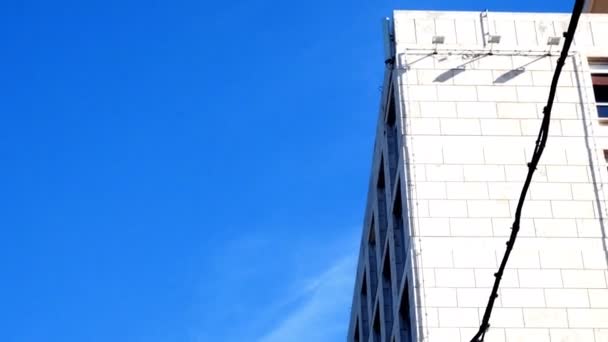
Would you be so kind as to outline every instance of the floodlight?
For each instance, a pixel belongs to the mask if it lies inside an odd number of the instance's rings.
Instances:
[[[492,44],[496,44],[500,43],[501,39],[501,36],[499,35],[489,35],[488,39],[488,43]]]
[[[445,40],[445,36],[439,35],[437,35],[432,37],[432,43],[435,44],[444,44]]]
[[[557,36],[550,36],[547,41],[547,45],[554,46],[559,45],[561,41],[561,37]]]

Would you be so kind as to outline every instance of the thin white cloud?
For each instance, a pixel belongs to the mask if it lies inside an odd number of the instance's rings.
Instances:
[[[304,291],[297,293],[295,297],[306,298],[291,311],[262,337],[257,340],[260,342],[288,342],[313,341],[320,342],[341,340],[345,339],[347,328],[354,281],[356,262],[356,254],[351,254],[340,259],[327,269],[309,282]]]
[[[227,242],[210,263],[216,273],[204,279],[214,279],[214,285],[205,284],[201,323],[192,332],[192,342],[218,340],[229,342],[252,341],[259,342],[340,341],[345,339],[348,327],[360,233],[359,229],[332,230],[333,235],[318,237],[296,237],[281,235],[266,236],[258,234],[241,236],[235,240]],[[271,250],[281,258],[269,258],[263,250]],[[242,270],[243,260],[247,260],[247,270]],[[230,327],[222,325],[223,321],[232,321]],[[251,307],[255,307],[255,315],[251,314]],[[233,293],[242,293],[237,298]]]

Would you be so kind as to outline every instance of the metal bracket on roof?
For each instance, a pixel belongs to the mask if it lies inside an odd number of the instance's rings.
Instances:
[[[393,66],[395,63],[395,43],[394,32],[390,18],[387,17],[383,19],[383,32],[384,52],[385,64],[388,66]]]
[[[491,36],[491,30],[490,28],[489,13],[487,9],[486,10],[480,13],[480,20],[481,30],[483,42],[483,46],[486,47],[489,43],[489,41],[488,41]]]

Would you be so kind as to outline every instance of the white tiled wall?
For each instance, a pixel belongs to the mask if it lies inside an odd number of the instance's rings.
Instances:
[[[503,36],[493,55],[468,52],[483,48],[479,13],[437,13],[396,11],[395,21],[404,135],[405,174],[409,174],[411,231],[415,258],[413,274],[417,278],[419,339],[426,341],[469,341],[479,326],[498,264],[502,258],[518,198],[539,127],[556,59],[542,54],[548,36],[561,35],[561,25],[568,20],[568,15],[540,15],[489,13],[490,32]],[[605,341],[608,327],[608,308],[606,230],[601,221],[606,215],[604,184],[608,179],[602,152],[608,145],[596,136],[606,136],[608,128],[599,124],[593,106],[593,94],[587,72],[586,51],[608,50],[608,39],[595,39],[608,33],[608,15],[597,18],[583,17],[572,56],[560,78],[549,142],[525,204],[521,232],[508,266],[492,318],[488,341]],[[446,43],[433,54],[415,48],[433,49],[431,36],[445,35]],[[432,284],[424,280],[429,274],[433,275]],[[526,47],[537,52],[526,52]]]
[[[547,56],[547,37],[560,35],[567,28],[569,14],[555,14],[396,11],[394,15],[396,62],[394,70],[387,71],[380,115],[349,335],[349,341],[354,341],[354,327],[366,315],[367,340],[360,334],[359,341],[374,342],[370,324],[375,312],[384,315],[382,306],[393,305],[392,328],[381,331],[381,340],[400,342],[399,301],[403,295],[410,297],[413,335],[419,342],[469,342],[480,324],[498,265],[502,259],[518,199],[538,132],[557,56]],[[520,233],[502,281],[486,341],[608,342],[608,226],[606,205],[608,173],[602,150],[608,149],[608,126],[598,123],[587,58],[608,55],[608,15],[585,15],[581,19],[572,50],[561,75],[554,106],[548,144],[537,170],[524,207]],[[396,95],[400,150],[398,180],[386,179],[387,241],[378,250],[378,274],[386,257],[395,278],[396,243],[390,211],[396,193],[400,191],[404,204],[405,227],[409,234],[403,279],[392,279],[390,303],[382,292],[382,282],[364,299],[360,296],[364,273],[370,287],[368,238],[372,227],[377,230],[380,211],[376,186],[382,160],[386,170],[388,155],[385,112],[391,81]],[[501,35],[501,43],[490,47],[485,42],[485,33]],[[446,44],[432,46],[433,35],[444,35]],[[403,291],[406,277],[412,289]]]

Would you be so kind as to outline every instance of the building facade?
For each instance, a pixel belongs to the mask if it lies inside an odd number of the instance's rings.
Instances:
[[[522,13],[396,11],[386,25],[386,48],[387,60],[348,336],[348,342],[470,341],[478,329],[505,246],[540,124],[556,62],[570,18],[570,14]],[[581,18],[570,54],[559,81],[548,142],[524,205],[521,230],[503,279],[485,341],[515,341],[556,342],[575,341],[608,342],[608,207],[608,165],[608,14],[585,13]]]

